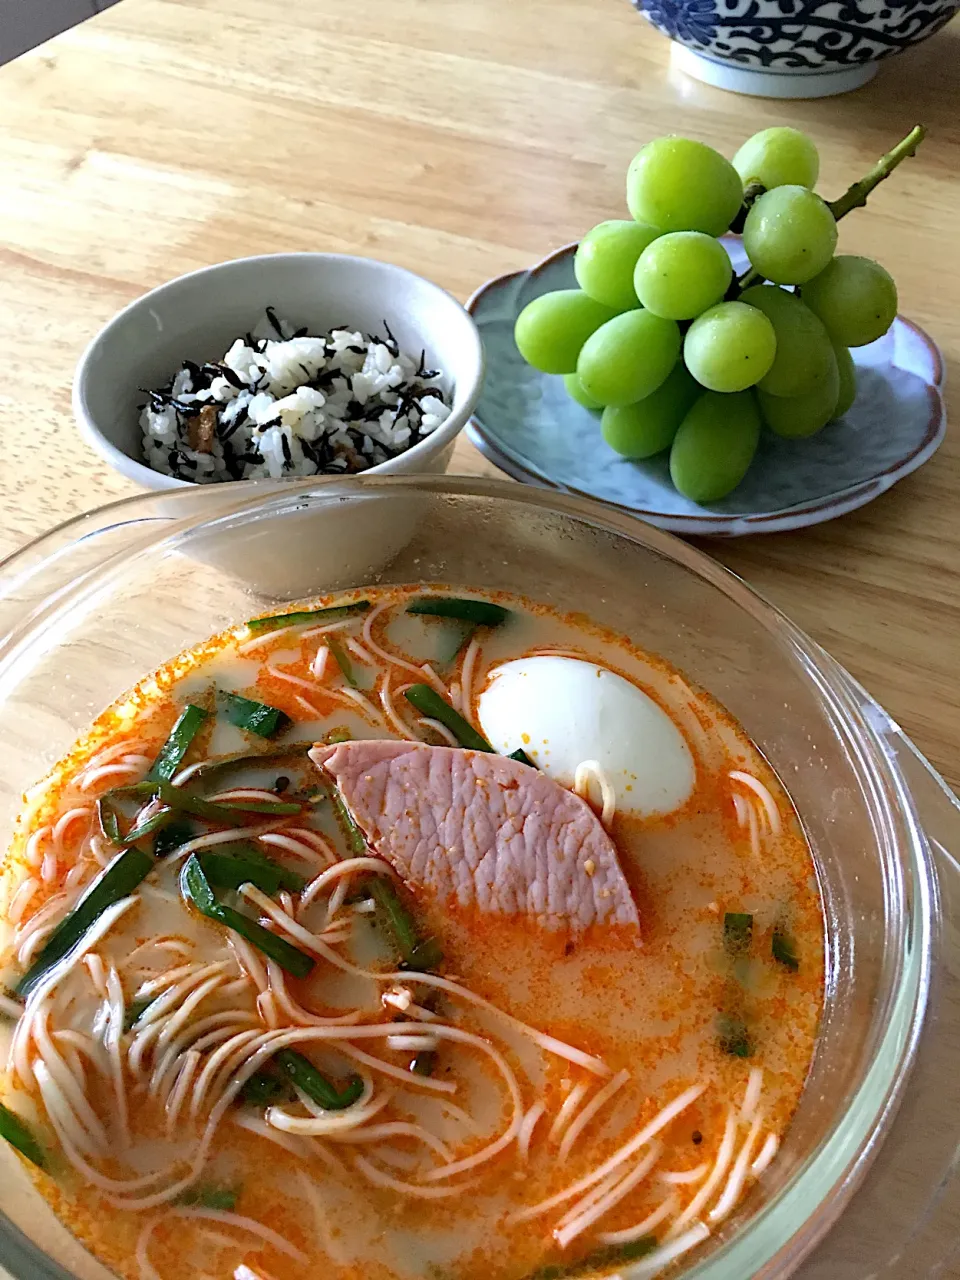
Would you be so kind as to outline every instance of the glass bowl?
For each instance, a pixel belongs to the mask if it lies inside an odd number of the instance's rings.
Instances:
[[[838,1280],[867,1275],[910,1247],[910,1266],[928,1235],[935,1249],[939,1215],[957,1212],[950,1172],[960,1114],[960,1088],[945,1056],[958,1019],[955,949],[958,885],[946,849],[960,847],[958,814],[947,791],[874,702],[818,647],[719,565],[674,538],[600,504],[494,481],[420,476],[234,485],[128,499],[67,523],[0,565],[0,823],[6,837],[26,791],[61,756],[104,706],[176,652],[275,603],[350,585],[441,582],[517,592],[567,609],[576,608],[670,661],[732,711],[767,757],[794,799],[815,855],[825,905],[827,985],[820,1039],[805,1093],[777,1160],[737,1213],[690,1261],[684,1274],[702,1280],[790,1276],[822,1241],[861,1186],[843,1228],[804,1266],[804,1274]],[[52,1217],[12,1156],[4,1150],[0,1186],[0,1262],[19,1280],[61,1280],[108,1275]],[[867,1173],[887,1137],[886,1167]],[[888,1274],[930,1275],[927,1267]],[[926,834],[915,808],[923,803]]]

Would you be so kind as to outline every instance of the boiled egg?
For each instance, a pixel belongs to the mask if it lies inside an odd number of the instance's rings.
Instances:
[[[681,806],[694,791],[696,773],[691,751],[674,722],[655,701],[624,677],[589,661],[566,656],[540,655],[508,662],[494,668],[477,704],[482,730],[496,751],[506,754],[521,748],[544,773],[566,787],[573,787],[580,764],[595,760],[615,792],[617,809],[644,815],[665,814]]]

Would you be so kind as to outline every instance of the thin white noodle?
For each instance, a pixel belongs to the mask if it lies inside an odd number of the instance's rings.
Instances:
[[[384,1094],[379,1098],[362,1105],[358,1103],[342,1111],[306,1116],[294,1115],[284,1107],[272,1106],[266,1110],[265,1119],[268,1124],[284,1132],[310,1137],[333,1135],[340,1131],[358,1128],[389,1105],[391,1094]]]
[[[553,1235],[560,1247],[564,1249],[575,1239],[618,1204],[626,1195],[646,1177],[659,1159],[662,1152],[662,1144],[656,1143],[646,1156],[599,1201],[573,1219],[554,1229]]]
[[[301,633],[301,639],[307,639],[340,631],[352,626],[357,620],[356,618],[348,618],[342,620],[311,628]]]
[[[750,1124],[754,1119],[760,1099],[763,1085],[763,1072],[761,1067],[753,1067],[750,1071],[746,1088],[737,1123],[744,1124]]]
[[[266,671],[275,678],[292,686],[304,689],[309,693],[329,692],[325,689],[321,690],[317,683],[289,674],[270,664],[266,664]]]
[[[417,1199],[433,1199],[446,1198],[462,1194],[466,1187],[461,1186],[449,1187],[427,1187],[402,1181],[378,1168],[363,1156],[354,1157],[354,1165],[374,1184]]]
[[[299,694],[295,694],[295,700],[302,710],[304,710],[311,719],[319,720],[323,718],[319,709],[308,700]]]
[[[775,1157],[779,1146],[778,1136],[774,1133],[769,1133],[758,1155],[751,1165],[751,1173],[754,1178],[759,1178]]]
[[[708,1238],[711,1230],[703,1223],[698,1223],[681,1236],[673,1239],[668,1238],[668,1242],[640,1261],[631,1263],[630,1270],[631,1280],[646,1280],[664,1269],[669,1264]]]
[[[524,1116],[518,1134],[517,1143],[519,1159],[526,1164],[529,1159],[529,1150],[533,1134],[539,1121],[546,1112],[546,1106],[541,1100],[531,1106]]]
[[[597,1113],[626,1083],[630,1078],[629,1071],[622,1070],[604,1085],[571,1123],[564,1136],[558,1152],[558,1162],[563,1163],[568,1157],[577,1138]]]
[[[19,923],[28,905],[41,886],[39,880],[35,877],[28,877],[21,882],[13,896],[6,913],[8,922],[12,924]]]
[[[263,788],[245,787],[239,787],[230,789],[210,795],[207,799],[215,803],[227,801],[232,799],[239,800],[248,799],[276,803],[278,798],[276,793]]]
[[[344,1044],[338,1046],[338,1051],[371,1068],[410,1087],[414,1087],[431,1093],[454,1094],[458,1088],[454,1082],[439,1080],[424,1076],[419,1076],[406,1069],[384,1061],[352,1045]]]
[[[580,798],[590,803],[590,781],[595,778],[601,794],[601,810],[600,819],[603,826],[608,827],[616,811],[616,796],[614,788],[597,760],[588,760],[580,762],[576,769],[573,789]]]
[[[335,860],[335,855],[325,845],[321,850],[305,841],[284,833],[266,832],[259,836],[260,843],[283,849],[304,859],[316,863],[321,866],[328,865]]]
[[[669,1240],[677,1236],[689,1222],[693,1220],[710,1200],[723,1178],[732,1159],[736,1138],[736,1116],[731,1108],[727,1115],[724,1132],[713,1169],[708,1179],[671,1226],[666,1238]]]
[[[0,992],[0,1015],[18,1022],[24,1010],[22,1005],[17,1001],[4,993]]]
[[[260,992],[268,990],[268,981],[265,967],[253,947],[246,940],[235,934],[231,934],[228,942],[235,955],[241,971],[245,972]]]
[[[342,701],[345,699],[357,705],[370,717],[375,721],[381,720],[381,716],[372,702],[361,692],[348,686],[344,685],[324,690],[330,695]]]
[[[461,686],[459,681],[452,681],[449,687],[449,700],[456,710],[462,714],[462,703]]]
[[[349,637],[346,641],[346,648],[363,662],[369,665],[376,665],[376,658],[354,637]]]
[[[330,1132],[328,1140],[340,1144],[358,1144],[370,1142],[378,1142],[388,1137],[397,1136],[410,1137],[421,1142],[432,1150],[448,1163],[453,1160],[448,1146],[423,1126],[406,1122],[394,1121],[373,1125],[367,1125],[347,1131]]]
[[[149,1261],[149,1246],[154,1230],[167,1215],[164,1214],[147,1223],[141,1231],[138,1238],[134,1256],[140,1275],[140,1280],[161,1280],[159,1274]]]
[[[193,776],[207,765],[209,761],[204,760],[189,765],[178,771],[171,780],[171,785],[175,787],[181,787]]]
[[[754,1119],[747,1136],[737,1157],[726,1185],[720,1197],[708,1216],[710,1221],[714,1223],[718,1222],[728,1215],[737,1203],[750,1170],[750,1163],[753,1157],[753,1149],[760,1132],[764,1118],[763,1112],[758,1112]]]
[[[24,859],[28,866],[39,867],[44,857],[40,847],[43,841],[52,835],[53,828],[46,824],[34,832],[30,837],[25,848]]]
[[[390,1050],[400,1052],[434,1052],[438,1047],[439,1041],[427,1032],[418,1034],[402,1034],[387,1037],[386,1044]]]
[[[446,690],[441,683],[437,689],[438,682],[435,676],[430,680],[430,675],[422,666],[418,666],[384,649],[373,640],[371,628],[376,618],[390,606],[388,602],[378,606],[366,615],[362,632],[364,644],[369,651],[388,664],[398,666],[415,675],[421,683],[426,675],[429,682],[442,697],[446,694]]]
[[[240,1111],[233,1116],[233,1123],[237,1126],[265,1138],[301,1160],[309,1160],[313,1153],[309,1140],[287,1135],[270,1127],[260,1116],[246,1111]]]
[[[141,765],[121,764],[109,764],[93,770],[88,769],[81,774],[78,779],[79,790],[86,792],[99,782],[108,777],[124,776],[139,771]]]
[[[180,846],[165,856],[164,861],[165,866],[171,866],[198,850],[221,843],[227,843],[241,840],[258,838],[264,830],[269,830],[269,827],[255,827],[245,826],[218,832],[214,832],[197,837]]]
[[[475,635],[470,641],[464,656],[460,673],[462,714],[466,720],[472,724],[474,720],[473,709],[474,673],[479,651],[479,640]]]
[[[418,717],[418,723],[430,729],[441,737],[452,747],[456,748],[460,745],[455,735],[444,725],[439,721],[429,717]]]
[[[38,1058],[33,1065],[34,1074],[46,1112],[68,1156],[72,1145],[81,1158],[101,1154],[101,1149],[97,1147],[77,1116],[59,1083],[54,1077],[43,1058]]]
[[[318,648],[315,656],[310,666],[311,673],[318,682],[322,683],[330,653],[329,647],[325,644],[321,644]]]
[[[654,1210],[645,1218],[632,1226],[618,1231],[599,1233],[596,1238],[601,1244],[616,1245],[630,1243],[648,1234],[675,1211],[679,1205],[679,1197],[674,1193],[666,1198],[660,1206]]]
[[[761,856],[761,848],[757,810],[755,805],[749,804],[747,810],[751,847],[751,854],[755,862],[759,861]]]
[[[391,728],[405,740],[412,741],[418,741],[417,737],[405,723],[399,715],[393,702],[388,673],[380,684],[379,695],[384,715]]]
[[[45,854],[41,866],[41,880],[46,884],[51,883],[57,879],[58,869],[57,855],[53,849],[49,849]]]
[[[64,813],[58,820],[53,829],[53,840],[59,851],[63,851],[64,834],[70,826],[80,818],[89,820],[92,810],[90,806],[74,807]]]
[[[737,792],[732,792],[732,800],[737,818],[738,826],[743,829],[747,824],[747,813],[748,803],[741,794]]]
[[[199,1052],[192,1050],[183,1055],[181,1067],[165,1104],[167,1136],[172,1138],[188,1092],[193,1082],[201,1057]]]
[[[300,911],[304,909],[329,885],[343,876],[349,876],[355,872],[367,871],[398,878],[394,869],[382,858],[361,856],[344,860],[325,870],[308,884],[303,890],[300,899]]]
[[[124,1147],[130,1146],[129,1116],[121,1046],[125,1017],[124,993],[117,969],[112,964],[106,978],[107,1003],[109,1015],[103,1038],[113,1080],[120,1136]]]
[[[570,1186],[547,1199],[517,1213],[509,1221],[513,1223],[531,1220],[587,1190],[630,1158],[695,1101],[704,1092],[706,1085],[699,1084],[690,1087],[661,1109],[650,1122],[599,1166]]]
[[[246,1231],[258,1237],[277,1250],[299,1262],[304,1263],[308,1261],[308,1256],[278,1233],[248,1217],[229,1212],[198,1207],[183,1207],[171,1211],[175,1216],[187,1219],[199,1219],[211,1221]]]
[[[700,1181],[710,1172],[711,1166],[709,1162],[705,1162],[690,1170],[684,1171],[665,1171],[658,1174],[658,1181],[670,1186],[687,1185]]]
[[[98,995],[105,999],[107,994],[105,965],[99,953],[93,952],[85,955],[83,963],[89,974],[92,983]]]
[[[275,1003],[295,1024],[320,1026],[329,1025],[347,1025],[360,1021],[364,1014],[359,1010],[355,1010],[342,1015],[327,1016],[317,1015],[303,1008],[289,993],[283,971],[277,963],[271,959],[267,961],[268,979]]]
[[[778,807],[769,789],[750,773],[738,770],[730,772],[728,776],[733,781],[738,782],[747,787],[759,798],[765,812],[770,829],[773,835],[779,835],[782,830],[782,823]]]

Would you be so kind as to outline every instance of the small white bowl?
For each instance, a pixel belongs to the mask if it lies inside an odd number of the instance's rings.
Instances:
[[[442,371],[442,386],[451,404],[451,414],[432,434],[402,454],[369,469],[371,473],[445,472],[458,434],[469,418],[480,393],[484,362],[482,344],[475,323],[458,302],[442,288],[405,269],[372,259],[327,253],[291,253],[245,258],[226,262],[181,276],[147,293],[116,315],[92,341],[78,363],[73,386],[73,409],[81,433],[94,450],[122,475],[148,489],[167,490],[192,484],[156,471],[144,462],[139,416],[145,390],[167,384],[186,358],[198,362],[220,359],[237,336],[255,327],[269,305],[297,327],[307,325],[311,334],[322,334],[341,323],[366,332],[381,331],[386,319],[402,351],[417,357],[424,348],[428,366]]]

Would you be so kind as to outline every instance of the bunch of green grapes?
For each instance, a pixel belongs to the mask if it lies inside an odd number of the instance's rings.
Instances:
[[[670,473],[677,490],[698,503],[712,502],[731,492],[744,477],[754,457],[763,425],[781,437],[809,437],[849,409],[857,392],[851,348],[872,342],[887,332],[897,313],[895,282],[880,265],[860,256],[836,255],[837,220],[900,161],[902,154],[878,177],[865,179],[857,199],[827,204],[815,191],[820,159],[812,139],[796,129],[775,126],[750,137],[730,161],[702,142],[670,136],[647,143],[634,158],[627,173],[627,203],[632,219],[604,221],[584,235],[573,262],[578,287],[536,297],[516,319],[515,338],[521,355],[538,370],[563,376],[569,395],[586,408],[602,411],[601,430],[608,445],[627,458],[646,458],[670,449]],[[733,227],[740,230],[751,269],[736,279],[720,237]]]

